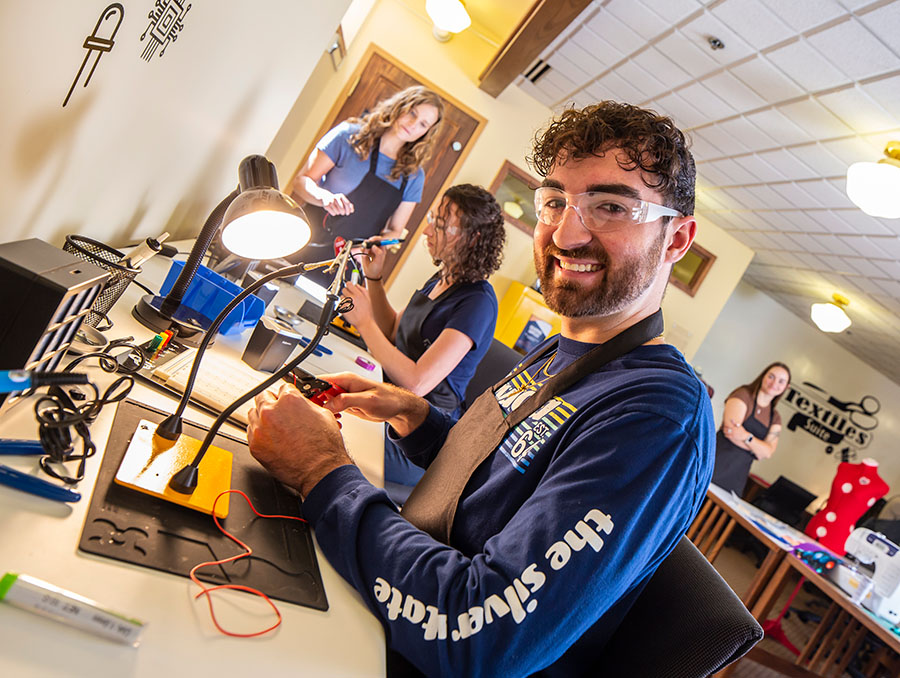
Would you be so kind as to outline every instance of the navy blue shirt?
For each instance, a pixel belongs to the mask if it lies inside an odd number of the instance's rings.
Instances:
[[[454,329],[464,334],[472,340],[473,345],[460,362],[445,379],[456,395],[460,402],[464,402],[466,389],[478,365],[490,346],[497,320],[498,303],[492,286],[486,280],[470,283],[463,283],[455,286],[437,300],[422,325],[420,332],[422,337],[429,343],[434,342],[444,329]],[[438,282],[438,277],[434,276],[417,292],[427,296]]]
[[[713,410],[705,390],[679,352],[669,345],[641,346],[577,382],[519,424],[473,474],[461,498],[447,546],[406,522],[384,492],[368,483],[355,465],[332,470],[310,493],[302,507],[328,560],[356,589],[383,624],[389,644],[429,676],[595,675],[594,660],[654,571],[686,531],[702,503],[712,471],[714,440]],[[594,346],[563,339],[553,361],[541,360],[495,394],[506,411],[536,390],[542,381]],[[433,406],[424,424],[399,442],[409,457],[424,467],[436,456],[454,420]]]

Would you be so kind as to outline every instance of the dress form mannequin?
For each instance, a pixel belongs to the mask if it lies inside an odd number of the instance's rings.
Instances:
[[[858,519],[880,498],[888,492],[889,487],[877,472],[878,463],[869,457],[856,464],[844,462],[840,464],[832,484],[830,495],[824,507],[814,515],[804,532],[839,555],[845,555],[844,546]]]

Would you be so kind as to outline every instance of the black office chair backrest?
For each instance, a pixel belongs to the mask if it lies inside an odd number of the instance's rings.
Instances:
[[[601,653],[595,676],[652,676],[656,678],[704,678],[718,671],[745,654],[763,637],[763,630],[734,592],[690,541],[685,536],[660,566]]]
[[[481,393],[492,386],[505,376],[522,358],[521,354],[496,339],[492,339],[490,347],[478,365],[472,378],[467,386],[463,408],[467,409]]]

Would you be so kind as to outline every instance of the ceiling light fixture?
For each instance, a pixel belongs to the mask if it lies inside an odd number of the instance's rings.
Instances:
[[[851,165],[847,172],[847,193],[849,198],[868,215],[876,217],[894,219],[900,218],[900,141],[892,141],[887,144],[884,153],[885,157],[876,162],[858,162]]]
[[[851,321],[844,309],[850,303],[848,298],[838,293],[834,293],[832,301],[825,303],[817,303],[811,305],[811,318],[818,328],[824,332],[833,333],[840,333],[846,329],[851,325]]]
[[[468,14],[463,3],[459,0],[426,0],[425,8],[434,25],[433,30],[433,35],[439,42],[446,42],[451,38],[453,33],[458,33],[471,26],[471,19]]]

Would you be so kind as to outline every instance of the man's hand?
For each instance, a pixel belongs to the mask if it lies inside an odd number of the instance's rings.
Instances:
[[[249,412],[247,435],[251,454],[277,479],[300,492],[304,498],[322,478],[335,468],[353,463],[345,449],[336,418],[332,412],[310,402],[293,386],[284,384],[276,396],[267,391],[256,396],[255,405]]]
[[[345,393],[339,394],[327,401],[324,407],[332,412],[348,412],[368,421],[388,422],[400,436],[406,436],[423,423],[430,409],[428,402],[408,391],[393,385],[372,381],[352,373],[340,373],[331,375],[322,375],[321,378],[344,389]]]

